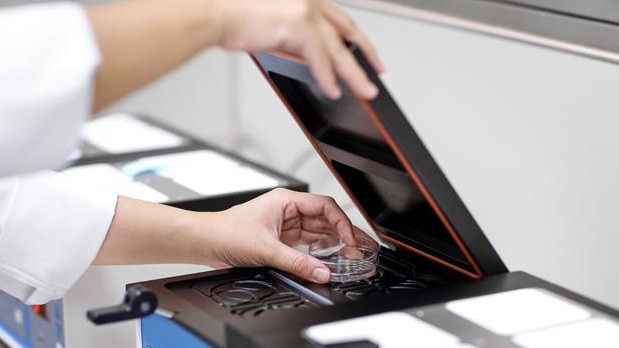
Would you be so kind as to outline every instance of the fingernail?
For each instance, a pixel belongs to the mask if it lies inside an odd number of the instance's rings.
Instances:
[[[385,71],[386,69],[386,68],[385,64],[381,61],[379,59],[379,70],[381,73]]]
[[[318,283],[325,283],[329,281],[329,276],[330,276],[328,271],[322,268],[315,268],[312,273],[312,276],[314,280]]]
[[[372,64],[377,73],[381,73],[385,71],[386,67],[384,63],[380,57],[374,57],[376,58],[372,60]]]
[[[341,97],[342,93],[341,89],[337,85],[333,87],[330,93],[331,100],[332,99],[336,100],[339,99]]]
[[[379,92],[377,87],[373,84],[369,84],[365,87],[365,91],[366,95],[370,98],[373,98],[377,96]]]

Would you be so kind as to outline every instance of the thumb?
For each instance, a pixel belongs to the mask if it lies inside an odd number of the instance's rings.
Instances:
[[[325,283],[329,281],[330,275],[330,270],[321,262],[317,259],[309,255],[294,249],[282,243],[280,243],[278,248],[272,253],[271,266],[298,276],[310,281],[317,283]]]

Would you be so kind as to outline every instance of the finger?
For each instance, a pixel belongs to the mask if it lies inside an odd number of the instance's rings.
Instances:
[[[354,243],[352,224],[350,220],[332,197],[313,194],[287,191],[277,191],[287,196],[287,201],[288,208],[284,208],[285,212],[284,222],[281,227],[281,231],[285,231],[282,235],[288,244],[297,242],[301,237],[301,233],[323,235],[339,235],[340,239],[349,244]]]
[[[301,232],[298,236],[303,242],[312,242],[318,239],[328,237],[336,237],[348,245],[356,245],[354,229],[352,233],[347,233],[348,229],[346,227],[343,232],[334,228],[332,224],[326,221],[317,221],[313,220],[303,224]]]
[[[362,230],[356,226],[353,226],[353,235],[352,239],[353,243],[347,245],[353,246],[357,246],[358,244],[358,239],[361,238],[371,238]]]
[[[293,198],[297,210],[301,217],[301,228],[306,231],[327,232],[335,231],[345,243],[354,243],[353,230],[352,223],[345,213],[332,197],[299,192],[293,192]]]
[[[308,244],[308,245],[320,239],[328,237],[332,237],[335,233],[333,231],[325,232],[320,232],[300,230],[301,231],[288,232],[288,231],[281,234],[280,239],[281,242],[289,246],[294,247],[301,243]]]
[[[313,282],[320,283],[325,283],[329,281],[330,275],[329,269],[320,261],[308,255],[279,243],[275,251],[269,255],[272,255],[272,259],[268,261],[268,265],[296,275]]]
[[[301,54],[306,60],[312,74],[318,85],[325,95],[331,99],[338,99],[341,95],[341,90],[338,84],[332,64],[325,47],[321,39],[312,29],[306,43],[301,50]]]
[[[333,231],[318,232],[314,230],[308,231],[303,230],[296,236],[299,240],[308,244],[322,238],[329,237],[333,237],[334,234]],[[367,233],[355,226],[353,226],[353,232],[352,236],[342,236],[338,235],[339,239],[344,242],[349,246],[357,246],[360,239],[373,239]],[[288,244],[291,245],[296,245],[294,244]],[[284,240],[282,237],[282,241]]]
[[[377,95],[378,91],[377,87],[371,82],[362,68],[336,32],[334,27],[325,21],[320,27],[325,39],[325,44],[328,54],[332,61],[335,71],[350,88],[356,96],[365,99],[372,99]]]
[[[329,221],[325,216],[319,215],[321,216],[303,216],[300,221],[301,226],[300,226],[303,231],[307,231],[309,233],[326,234],[337,235],[338,233],[336,226],[340,222]]]
[[[354,235],[356,239],[357,238],[368,237],[368,234],[364,231],[358,227],[357,226],[353,226],[353,237]]]
[[[364,33],[358,28],[354,22],[338,5],[331,1],[325,1],[323,13],[331,22],[342,37],[347,41],[355,44],[359,47],[374,69],[378,73],[382,73],[385,69],[384,64],[378,55],[377,51],[374,46]]]
[[[357,246],[360,239],[365,239],[372,240],[372,238],[365,232],[359,228],[353,225],[353,231],[352,235],[338,235],[340,240],[345,243],[349,246]],[[314,230],[309,231],[303,231],[297,236],[300,240],[308,244],[321,238],[329,237],[333,237],[333,231],[318,232]]]
[[[337,239],[337,234],[335,234],[332,231],[330,232],[323,233],[311,231],[302,231],[300,235],[299,236],[300,240],[306,244],[310,244],[318,240],[325,238],[329,238],[334,239],[334,234]]]

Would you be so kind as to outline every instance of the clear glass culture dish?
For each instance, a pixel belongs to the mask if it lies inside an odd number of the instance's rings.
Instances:
[[[309,254],[320,260],[330,269],[331,273],[330,282],[347,282],[360,280],[369,278],[376,273],[376,265],[378,261],[378,243],[368,236],[358,234],[355,235],[356,245],[348,245],[343,242],[337,237],[325,237],[312,242],[309,246]]]

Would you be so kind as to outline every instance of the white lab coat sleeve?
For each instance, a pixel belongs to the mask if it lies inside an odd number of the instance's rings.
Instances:
[[[61,164],[77,141],[79,127],[91,111],[94,75],[100,62],[100,52],[87,15],[83,7],[74,3],[63,2],[51,4],[40,4],[0,8],[0,177],[42,169],[55,169]]]
[[[115,194],[80,186],[67,180],[62,173],[52,172],[37,172],[29,174],[10,177],[0,179],[0,289],[30,304],[43,303],[62,297],[86,270],[95,258],[106,235],[114,215],[117,199]]]

